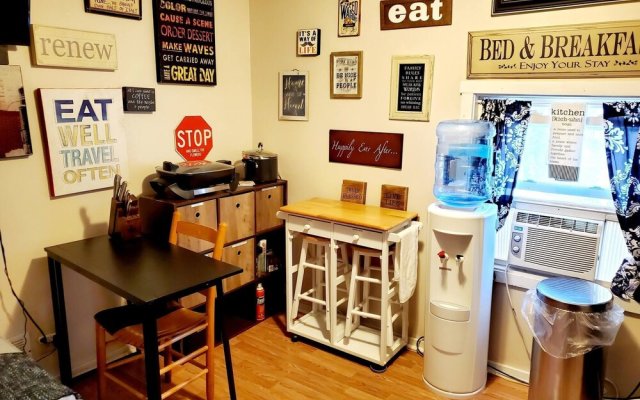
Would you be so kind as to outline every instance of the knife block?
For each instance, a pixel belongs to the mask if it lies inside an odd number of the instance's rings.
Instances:
[[[112,198],[111,202],[108,232],[109,236],[113,238],[119,238],[124,240],[128,240],[142,236],[141,235],[141,219],[139,213],[137,212],[131,215],[126,215],[124,202],[120,202]]]

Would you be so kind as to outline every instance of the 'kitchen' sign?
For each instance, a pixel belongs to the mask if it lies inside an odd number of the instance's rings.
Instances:
[[[391,133],[370,132],[335,130],[330,130],[329,137],[329,161],[333,162],[362,165],[381,167],[398,169],[402,169],[403,139],[403,134]]]
[[[614,22],[589,25],[570,25],[514,30],[470,32],[468,44],[468,78],[548,78],[625,77],[640,76],[640,21],[636,21]]]

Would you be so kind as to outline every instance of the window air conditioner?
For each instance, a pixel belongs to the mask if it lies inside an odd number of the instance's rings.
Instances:
[[[548,213],[512,208],[510,212],[514,214],[511,231],[508,263],[512,266],[553,275],[563,275],[593,280],[595,276],[601,237],[604,227],[604,221],[579,218],[552,213]]]

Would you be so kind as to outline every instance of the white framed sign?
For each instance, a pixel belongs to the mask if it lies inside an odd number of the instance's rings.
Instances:
[[[430,55],[417,55],[413,56],[392,56],[392,69],[389,110],[389,118],[393,120],[402,120],[429,121],[431,99],[434,56]]]
[[[128,176],[126,134],[123,123],[122,91],[118,89],[38,89],[46,139],[45,143],[50,192],[52,197],[56,197],[108,188],[113,188],[114,175]]]

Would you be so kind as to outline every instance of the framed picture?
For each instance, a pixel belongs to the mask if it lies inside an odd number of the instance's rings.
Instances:
[[[169,83],[212,86],[217,85],[217,77],[215,35],[214,0],[153,0],[153,10],[156,64],[156,79],[158,83]]]
[[[128,176],[126,136],[123,123],[122,90],[118,89],[39,89],[37,94],[40,101],[43,138],[48,173],[50,193],[52,197],[56,197],[103,189],[113,189],[114,175]]]
[[[0,160],[4,159],[28,156],[32,154],[32,148],[27,116],[23,85],[20,66],[12,65],[0,65]]]
[[[308,120],[308,72],[304,71],[293,70],[279,73],[279,120],[289,120],[304,121]]]
[[[358,99],[362,97],[362,79],[363,57],[362,51],[350,51],[346,52],[333,52],[330,56],[330,98],[336,98]]]
[[[320,54],[321,34],[321,30],[317,28],[312,29],[302,29],[297,31],[296,42],[297,56],[317,56]]]
[[[557,8],[563,8],[602,4],[619,3],[633,1],[638,1],[636,0],[493,0],[492,15],[541,11],[545,11]]]
[[[389,118],[395,120],[404,120],[429,121],[431,98],[434,57],[430,55],[417,55],[413,56],[392,56],[392,69],[389,112]]]
[[[84,0],[85,6],[85,11],[88,12],[103,14],[140,20],[142,17],[142,9],[140,0]]]
[[[361,0],[338,0],[339,9],[338,20],[338,37],[358,36],[360,33],[361,9]]]

